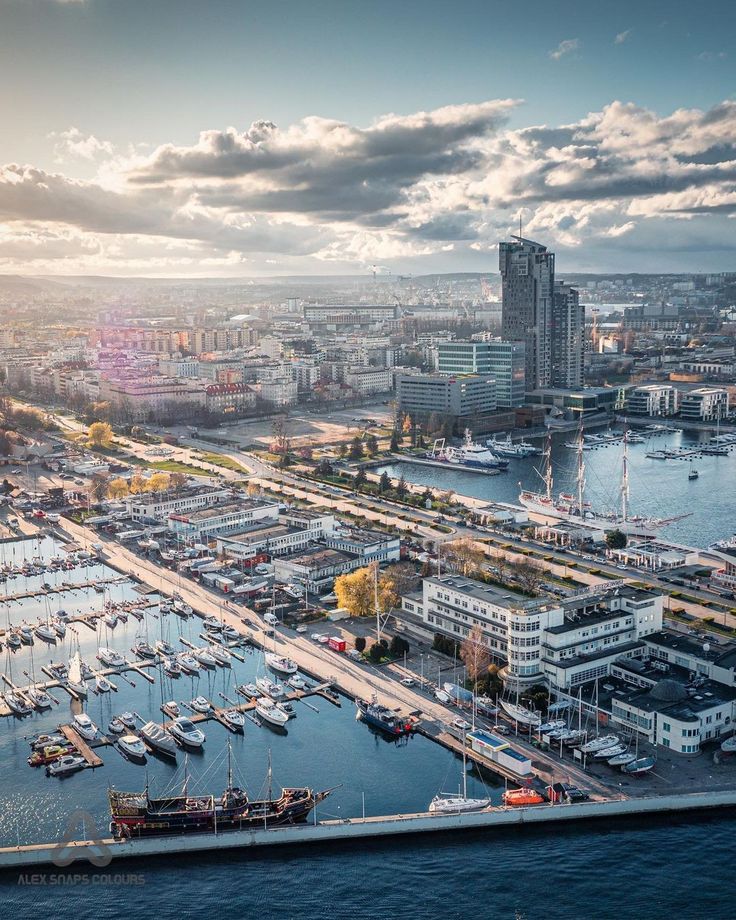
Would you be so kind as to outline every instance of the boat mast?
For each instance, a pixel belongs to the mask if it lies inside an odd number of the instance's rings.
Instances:
[[[547,437],[544,451],[545,467],[545,474],[544,478],[547,502],[551,502],[552,498],[553,483],[552,460],[552,438],[551,429],[548,429]]]
[[[628,426],[624,430],[623,447],[622,470],[621,498],[622,514],[622,520],[625,524],[627,520],[628,512],[629,487],[628,464]]]
[[[268,758],[268,798],[269,804],[272,800],[272,755],[271,750],[269,747]]]
[[[231,748],[231,744],[229,738],[227,742],[228,754],[228,775],[227,790],[231,791],[233,787],[232,776],[232,767]]]
[[[583,437],[583,419],[581,410],[577,448],[577,481],[578,503],[578,511],[582,522],[584,518],[584,506],[583,501],[585,485],[585,474],[584,453],[583,446],[584,442]]]

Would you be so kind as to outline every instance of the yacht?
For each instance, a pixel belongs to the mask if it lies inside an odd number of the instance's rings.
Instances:
[[[225,639],[232,641],[236,641],[240,639],[240,634],[237,629],[229,625],[225,625],[222,631],[222,634]]]
[[[125,727],[119,718],[114,717],[108,724],[108,732],[116,735],[123,734],[125,730]]]
[[[470,430],[466,429],[463,443],[460,447],[446,446],[443,439],[436,443],[431,453],[432,458],[447,462],[455,465],[473,468],[504,470],[508,468],[509,463],[508,459],[499,458],[494,452],[487,447],[472,441],[472,434]]]
[[[136,724],[136,720],[134,714],[128,711],[125,711],[118,716],[118,718],[123,725],[127,728],[135,728]]]
[[[287,684],[292,688],[299,691],[306,689],[306,681],[301,677],[296,675],[288,678]]]
[[[228,725],[237,730],[242,730],[245,725],[245,718],[243,714],[236,709],[226,709],[221,712],[222,717]]]
[[[255,683],[248,683],[243,685],[242,685],[237,688],[238,692],[245,696],[252,698],[258,696],[259,690]]]
[[[118,620],[118,616],[114,611],[110,611],[105,615],[104,620],[106,624],[109,628],[113,629],[117,626]]]
[[[165,657],[169,658],[173,657],[176,653],[174,648],[166,641],[162,639],[158,639],[155,643],[155,650]]]
[[[283,687],[266,677],[260,677],[256,679],[256,686],[258,691],[274,699],[278,699],[284,695]]]
[[[118,740],[118,744],[125,754],[133,759],[140,760],[145,760],[146,748],[144,742],[136,736],[131,734],[122,735]]]
[[[202,713],[210,713],[212,709],[211,703],[204,696],[196,696],[190,703],[191,708],[197,712]]]
[[[17,649],[21,646],[22,642],[20,637],[17,632],[13,631],[6,634],[6,642],[9,648]]]
[[[143,659],[151,660],[156,658],[156,652],[152,646],[148,642],[143,639],[139,639],[134,644],[132,650],[134,654]]]
[[[59,638],[64,638],[66,634],[67,628],[64,622],[60,620],[55,620],[57,621],[52,621],[51,626],[54,631]]]
[[[534,728],[538,728],[541,724],[541,717],[538,712],[534,712],[518,704],[515,704],[509,701],[499,700],[499,705],[510,718],[521,724],[528,725]]]
[[[73,654],[69,661],[68,676],[66,679],[66,685],[75,695],[87,698],[88,689],[83,677],[82,670],[83,664],[79,650]]]
[[[120,667],[125,665],[125,659],[116,651],[107,647],[99,647],[97,658],[104,664],[109,667]]]
[[[211,656],[215,659],[216,663],[224,667],[228,667],[231,666],[232,657],[229,651],[221,646],[213,645],[208,649]]]
[[[182,744],[190,747],[199,748],[205,743],[205,734],[193,724],[191,720],[185,717],[178,717],[171,723],[170,732],[173,737]]]
[[[284,727],[289,719],[288,714],[278,708],[272,699],[268,697],[261,697],[256,702],[255,710],[258,716],[263,720],[277,727]]]
[[[605,736],[601,736],[590,741],[584,744],[580,747],[580,751],[585,754],[589,754],[615,746],[619,743],[618,735],[610,734]]]
[[[50,776],[63,776],[84,769],[87,765],[85,758],[80,755],[72,754],[68,754],[63,756],[51,763],[46,768],[46,773]]]
[[[57,638],[57,634],[53,627],[48,623],[41,622],[35,627],[34,632],[37,637],[49,643],[55,643]]]
[[[112,686],[108,679],[102,674],[98,674],[95,678],[95,688],[98,693],[106,693],[111,691]]]
[[[220,620],[213,616],[209,616],[203,620],[203,626],[206,630],[218,632],[222,630],[222,624]]]
[[[160,725],[153,721],[149,721],[140,728],[140,735],[151,748],[157,752],[176,759],[177,750],[175,741],[173,736]]]
[[[81,737],[90,741],[95,739],[98,734],[98,729],[86,713],[80,713],[75,715],[72,722],[72,726]]]
[[[182,673],[182,669],[176,658],[164,658],[163,667],[165,672],[169,677],[178,678]]]
[[[164,703],[164,709],[168,712],[174,717],[178,717],[181,711],[179,706],[174,700]]]
[[[182,671],[188,674],[196,674],[199,670],[199,664],[195,658],[189,653],[183,653],[178,656],[178,663]]]
[[[18,694],[12,691],[7,691],[4,695],[5,701],[8,706],[15,715],[23,716],[29,714],[33,711],[31,706]]]
[[[538,455],[541,453],[540,449],[529,443],[523,440],[517,442],[513,442],[508,434],[505,439],[501,440],[495,437],[485,442],[486,446],[490,448],[494,454],[500,457],[506,457],[515,459]]]
[[[265,655],[265,662],[272,670],[280,674],[288,675],[292,675],[296,674],[298,667],[296,663],[292,659],[278,655],[277,653],[267,652]]]
[[[206,667],[216,667],[216,660],[210,652],[204,648],[194,650],[194,656],[200,664]]]
[[[26,692],[28,698],[37,709],[48,709],[52,707],[52,699],[46,691],[36,685],[32,685]]]

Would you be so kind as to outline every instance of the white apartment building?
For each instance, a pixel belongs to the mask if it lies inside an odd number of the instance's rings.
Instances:
[[[202,487],[189,490],[178,489],[174,492],[161,494],[149,493],[128,496],[125,500],[126,510],[132,520],[137,522],[152,521],[166,522],[170,513],[185,513],[222,503],[233,496],[231,491],[223,488]]]
[[[278,521],[255,524],[225,535],[217,536],[217,553],[238,561],[249,561],[261,556],[273,557],[302,552],[332,533],[336,527],[336,520],[332,514],[309,510],[293,511],[279,515]]]
[[[279,407],[288,406],[296,404],[298,399],[298,387],[297,382],[290,374],[289,376],[273,377],[267,380],[263,380],[257,385],[260,390],[260,394],[263,401]]]
[[[403,599],[402,608],[418,615],[430,630],[462,641],[475,626],[479,626],[488,647],[496,659],[505,664],[503,675],[506,684],[522,686],[545,682],[556,688],[565,689],[607,674],[613,661],[622,656],[641,654],[643,647],[642,637],[662,628],[662,595],[615,584],[608,588],[590,589],[562,601],[552,598],[528,598],[512,590],[499,588],[460,575],[448,575],[424,579],[421,600],[411,595]]]
[[[191,357],[161,357],[158,362],[159,371],[163,376],[172,377],[195,378],[199,376],[199,369],[200,365],[198,359]]]
[[[193,405],[204,406],[205,402],[204,387],[192,380],[159,376],[151,376],[146,378],[102,379],[100,389],[101,398],[109,402],[114,408],[128,412],[133,419],[144,420],[150,416],[157,417],[174,406],[189,407]]]
[[[680,402],[680,416],[683,420],[700,421],[711,421],[725,418],[728,413],[729,395],[727,389],[711,387],[701,387],[682,394]]]
[[[390,368],[365,366],[367,367],[355,367],[347,371],[345,375],[345,381],[357,394],[366,395],[388,392],[393,389],[393,375]]]
[[[667,416],[674,415],[678,408],[678,391],[674,386],[666,384],[648,384],[632,388],[627,395],[627,411],[633,414],[652,416]]]
[[[214,536],[234,532],[255,523],[274,522],[278,520],[278,503],[252,500],[237,500],[239,501],[188,511],[176,511],[169,513],[167,520],[168,526],[171,531],[187,540],[197,542],[205,542]]]

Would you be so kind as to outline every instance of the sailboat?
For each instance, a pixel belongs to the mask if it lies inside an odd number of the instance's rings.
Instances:
[[[598,513],[585,498],[585,475],[583,419],[581,414],[579,422],[578,435],[574,445],[577,454],[576,495],[562,492],[555,498],[553,494],[552,448],[551,430],[548,434],[543,456],[545,473],[539,473],[545,485],[544,493],[520,489],[519,502],[531,512],[560,520],[582,523],[590,527],[608,531],[616,528],[629,536],[654,537],[661,528],[690,515],[686,514],[666,519],[645,519],[629,515],[628,430],[623,433],[622,477],[620,490],[621,500],[621,512]]]
[[[428,811],[433,814],[447,814],[479,811],[491,806],[491,798],[472,798],[467,795],[466,737],[463,732],[463,744],[462,793],[440,793],[433,798],[428,807]]]
[[[88,688],[82,676],[82,658],[78,649],[69,660],[68,677],[66,681],[67,686],[77,695],[86,698],[88,693]]]
[[[688,474],[688,480],[692,481],[699,478],[699,474],[698,470],[693,467],[693,463],[691,459],[690,466]]]

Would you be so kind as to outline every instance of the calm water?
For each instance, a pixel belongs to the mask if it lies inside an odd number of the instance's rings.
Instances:
[[[666,436],[654,435],[644,444],[630,444],[629,451],[630,509],[635,514],[664,518],[690,512],[690,516],[672,524],[662,531],[662,538],[704,548],[716,540],[730,537],[736,530],[736,450],[724,457],[704,456],[694,460],[693,465],[699,472],[699,479],[688,481],[689,460],[657,460],[646,458],[646,452],[666,446],[690,448],[709,436],[671,430]],[[498,476],[490,477],[448,468],[444,469],[401,463],[385,467],[390,475],[397,477],[403,474],[408,481],[441,490],[451,488],[459,493],[483,499],[518,503],[519,483],[525,488],[543,489],[537,470],[543,464],[540,457],[510,460],[508,471]],[[619,443],[585,452],[587,495],[594,507],[603,511],[619,510],[623,446]],[[556,492],[576,489],[576,453],[563,445],[574,435],[555,435],[553,442],[553,465]]]
[[[137,875],[138,886],[80,884],[66,887],[19,885],[17,873],[0,874],[4,913],[22,918],[67,915],[82,918],[117,917],[130,910],[166,917],[215,908],[222,918],[426,918],[588,918],[732,918],[736,913],[729,899],[730,867],[735,854],[732,819],[687,823],[669,819],[643,825],[581,825],[548,833],[522,830],[318,847],[127,862],[98,871]],[[192,786],[218,792],[226,781],[225,740],[231,738],[239,776],[254,796],[263,791],[268,753],[272,751],[275,784],[310,784],[320,788],[340,786],[320,808],[320,816],[343,816],[367,814],[422,810],[436,791],[457,789],[462,764],[455,756],[419,736],[404,744],[388,743],[357,721],[347,700],[340,710],[315,697],[316,713],[300,704],[285,736],[247,722],[244,736],[230,735],[217,723],[207,723],[205,752],[189,758]],[[145,768],[128,762],[112,747],[99,749],[105,766],[57,780],[27,766],[28,736],[50,730],[73,714],[68,696],[58,690],[59,707],[44,715],[0,720],[0,842],[5,845],[58,839],[66,829],[68,816],[79,807],[92,814],[100,832],[107,825],[106,786],[139,790],[148,778],[155,791],[180,782],[182,769],[149,757]],[[233,686],[264,672],[256,653],[234,668],[152,685],[135,675],[135,688],[115,677],[119,692],[90,697],[86,709],[102,729],[114,713],[128,709],[156,718],[162,698],[185,701],[200,693],[218,702],[220,693],[234,697]],[[199,622],[158,615],[155,609],[142,625],[132,618],[112,631],[102,626],[97,634],[82,625],[56,648],[40,642],[3,657],[3,670],[20,682],[22,673],[52,660],[65,660],[78,641],[84,659],[93,665],[97,646],[105,643],[127,653],[138,630],[147,629],[150,642],[161,636],[176,644],[181,633],[195,640]],[[71,611],[93,609],[103,603],[101,594],[76,590],[51,604]],[[40,553],[48,558],[58,551],[50,540],[5,546],[6,560]],[[9,622],[34,621],[46,611],[43,599],[9,604]],[[48,580],[80,581],[111,574],[99,565],[47,576]],[[501,797],[491,778],[469,776],[469,794]],[[137,597],[130,583],[112,588],[114,599]],[[7,592],[21,591],[27,579],[7,582]],[[68,872],[99,872],[86,864],[76,863]]]

